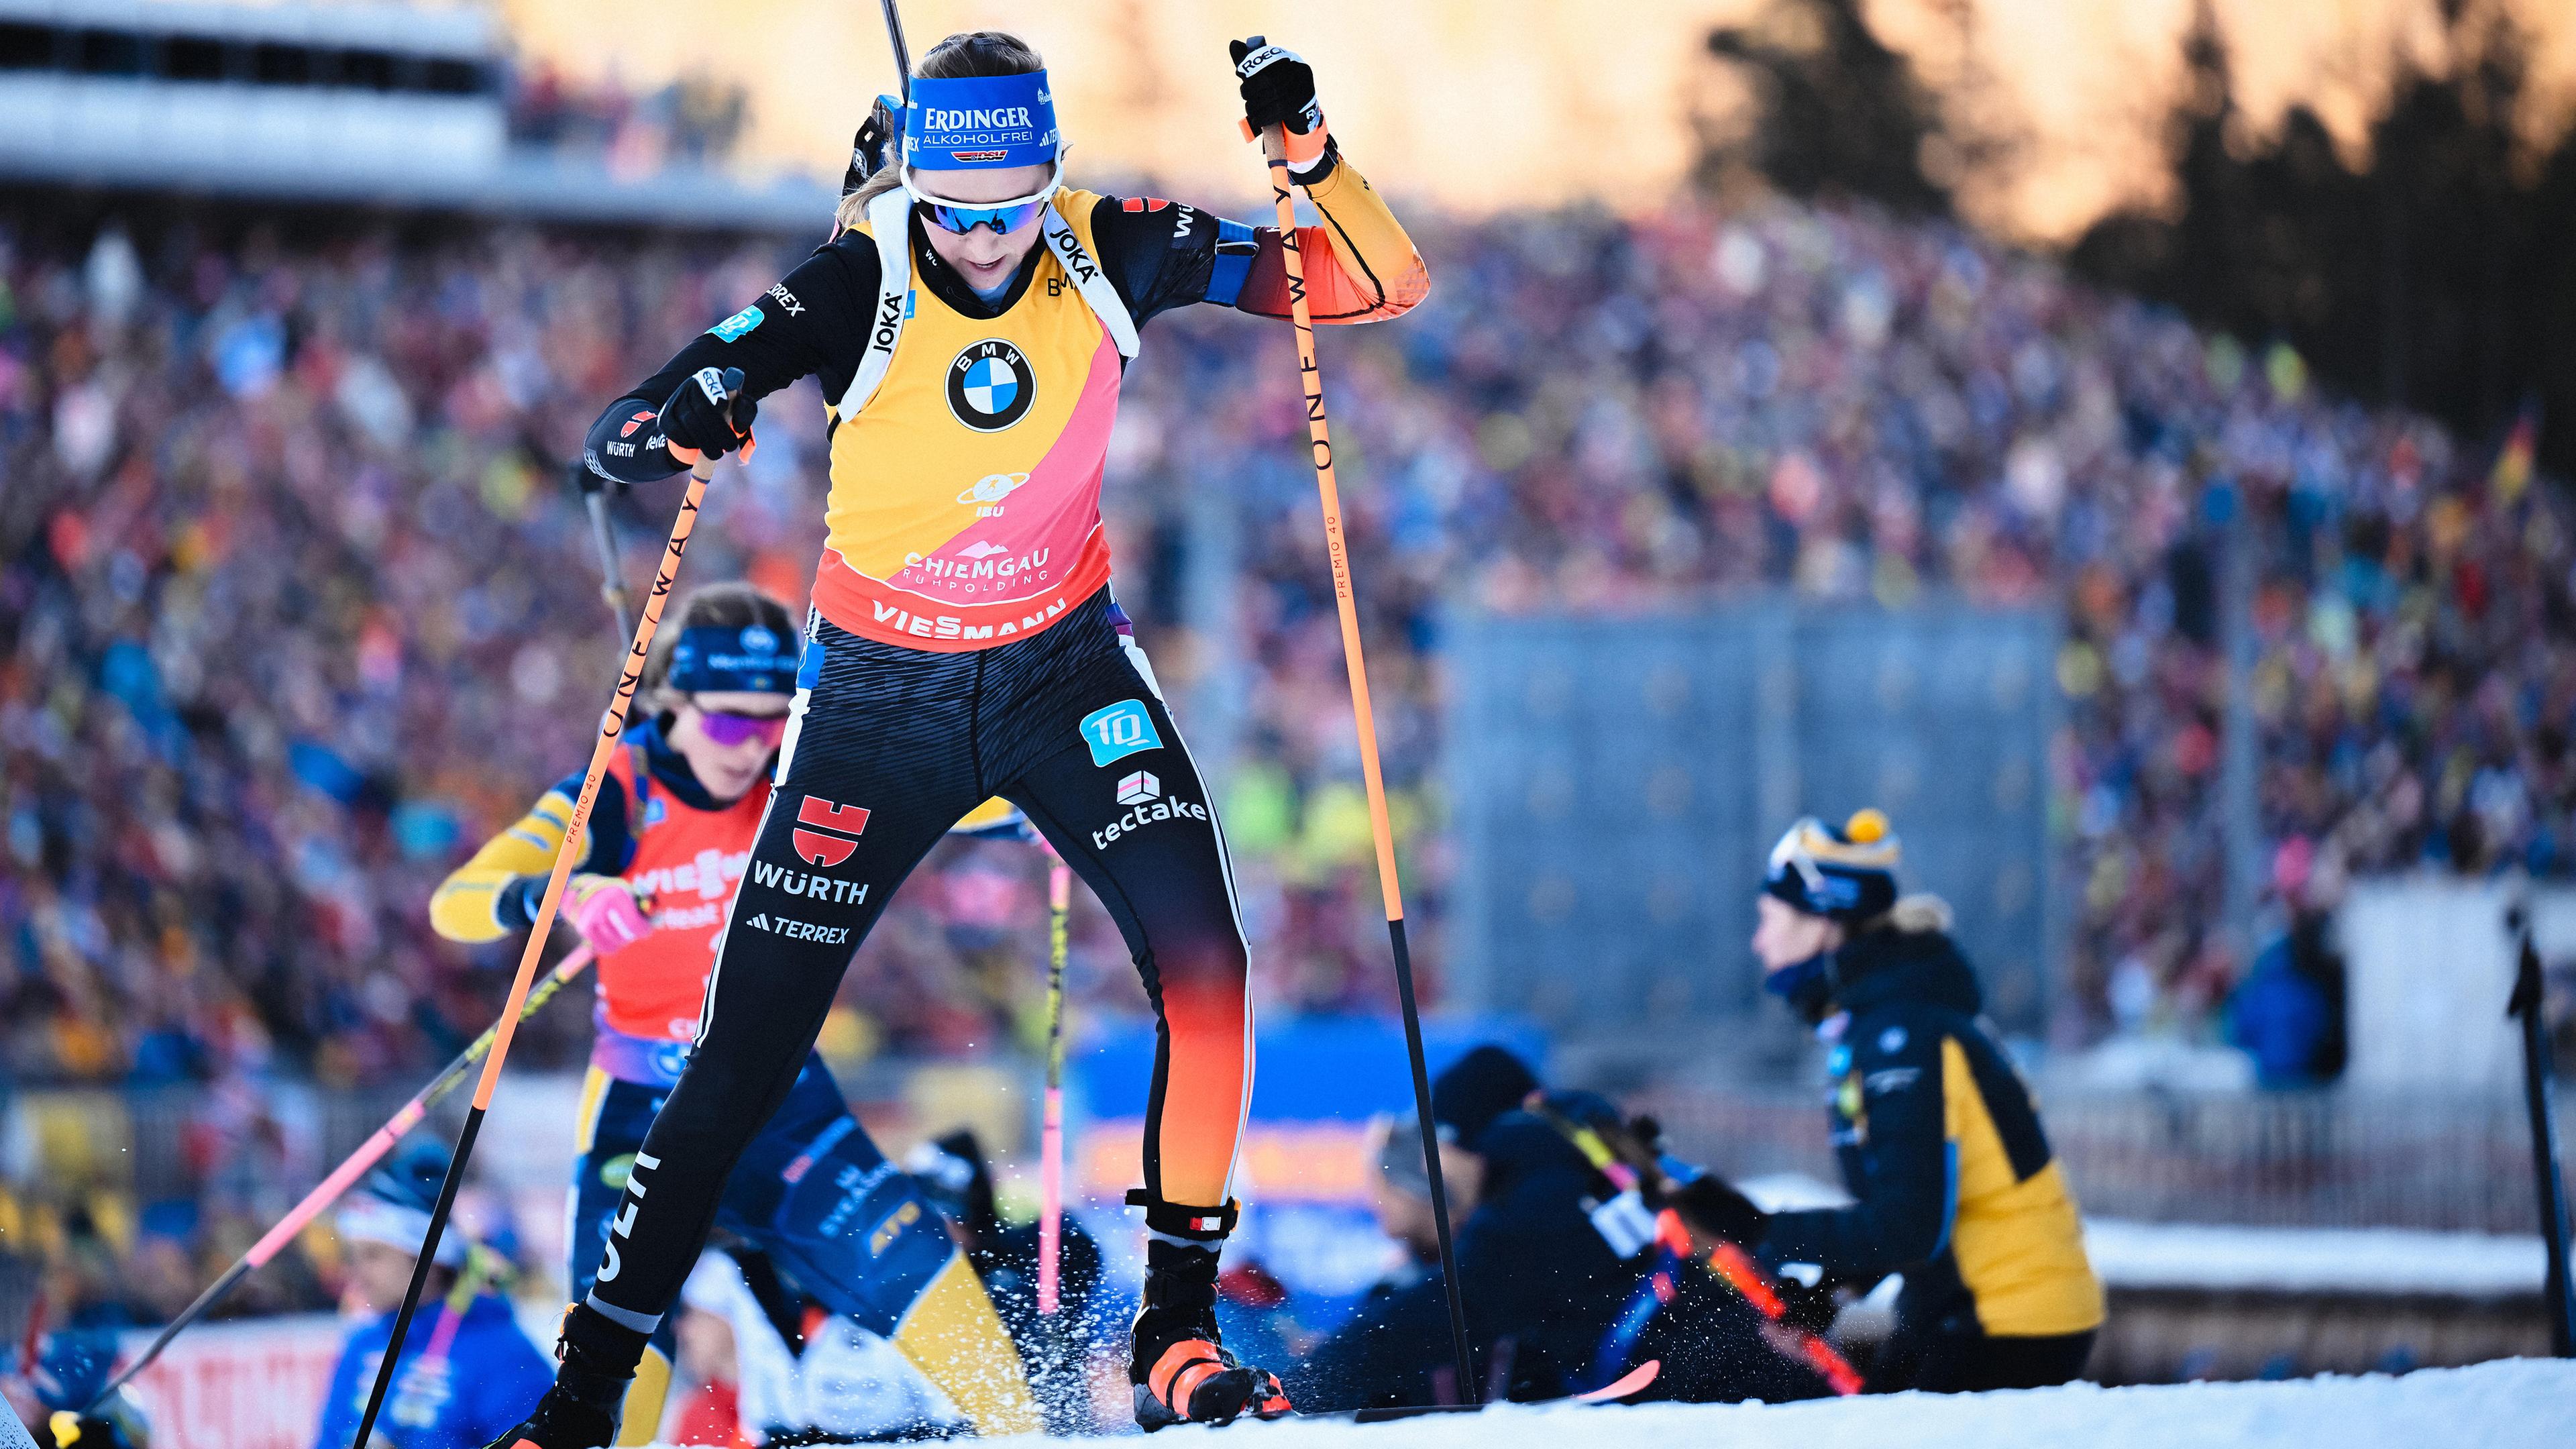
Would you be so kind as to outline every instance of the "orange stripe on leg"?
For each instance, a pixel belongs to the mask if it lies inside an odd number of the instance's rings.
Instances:
[[[1166,980],[1162,1000],[1171,1043],[1158,1134],[1159,1188],[1165,1201],[1202,1206],[1223,1204],[1240,1134],[1247,1078],[1244,983],[1238,970],[1227,980]]]

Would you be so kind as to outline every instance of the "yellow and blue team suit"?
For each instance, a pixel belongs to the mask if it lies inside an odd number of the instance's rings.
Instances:
[[[647,895],[653,934],[600,958],[595,1043],[576,1122],[578,1160],[566,1203],[570,1296],[580,1299],[618,1246],[611,1228],[650,1127],[687,1060],[728,902],[742,875],[771,791],[766,779],[739,801],[712,801],[665,739],[658,718],[630,728],[594,808],[575,869],[624,880]],[[1011,1341],[940,1215],[859,1126],[821,1058],[809,1051],[788,1096],[745,1150],[716,1205],[715,1224],[759,1247],[829,1309],[892,1341],[985,1432],[1033,1431],[1038,1424]],[[556,786],[444,882],[432,899],[433,925],[450,939],[485,942],[528,927],[582,781],[576,774]],[[620,1443],[646,1444],[659,1426],[675,1345],[675,1329],[659,1324],[628,1397]]]

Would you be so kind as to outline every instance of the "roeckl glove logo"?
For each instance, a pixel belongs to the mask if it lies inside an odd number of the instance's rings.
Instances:
[[[796,828],[792,832],[792,844],[798,855],[811,864],[830,868],[844,863],[856,850],[856,837],[863,834],[870,812],[867,808],[842,805],[811,794],[801,802],[797,818],[801,826],[813,826],[817,829]]]

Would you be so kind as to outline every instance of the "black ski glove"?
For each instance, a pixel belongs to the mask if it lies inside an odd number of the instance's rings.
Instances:
[[[686,464],[698,455],[721,457],[738,449],[748,456],[755,445],[752,428],[757,402],[739,394],[741,371],[707,366],[682,382],[658,413],[657,424],[674,458]]]
[[[1673,1190],[1672,1199],[1687,1225],[1750,1250],[1758,1246],[1767,1230],[1769,1216],[1728,1183],[1713,1174],[1705,1174]]]
[[[1812,1288],[1789,1278],[1775,1278],[1772,1285],[1783,1305],[1781,1322],[1791,1327],[1821,1335],[1828,1333],[1839,1315],[1841,1306],[1832,1288],[1823,1282]]]
[[[1313,70],[1298,54],[1267,42],[1260,35],[1229,42],[1250,135],[1272,126],[1283,127],[1290,172],[1300,183],[1321,179],[1334,148],[1320,108]]]

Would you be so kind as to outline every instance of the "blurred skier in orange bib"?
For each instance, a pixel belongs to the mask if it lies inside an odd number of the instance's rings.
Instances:
[[[649,1161],[645,1132],[678,1079],[698,1028],[727,905],[746,866],[771,793],[769,774],[786,727],[800,643],[786,606],[745,584],[717,584],[682,597],[646,666],[639,692],[650,714],[629,728],[581,841],[564,913],[599,955],[596,1035],[575,1129],[579,1154],[568,1201],[569,1290],[578,1297],[621,1251],[613,1226],[630,1175]],[[806,1049],[785,1099],[749,1127],[757,1131],[721,1188],[716,1221],[787,1271],[806,1293],[897,1347],[983,1431],[1034,1431],[1038,1420],[1010,1338],[934,1208],[879,1152],[819,1057]],[[485,942],[529,927],[582,779],[571,776],[443,882],[430,904],[434,927],[450,939]],[[677,1337],[667,1320],[650,1338],[624,1400],[623,1444],[648,1443],[660,1423]]]

